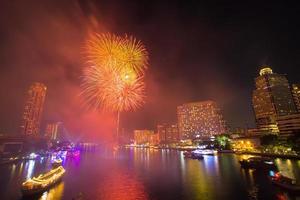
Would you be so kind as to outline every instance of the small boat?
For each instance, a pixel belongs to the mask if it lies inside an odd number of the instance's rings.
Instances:
[[[203,155],[201,154],[193,153],[192,151],[192,156],[191,157],[192,159],[196,159],[200,160],[204,159]]]
[[[218,152],[216,150],[208,149],[197,149],[193,151],[192,152],[192,153],[204,155],[216,155]]]
[[[239,162],[241,166],[242,167],[244,168],[257,169],[276,170],[277,170],[277,168],[273,160],[273,159],[266,157],[261,157],[255,156],[247,159],[240,160]]]
[[[61,159],[57,159],[53,161],[52,166],[53,170],[55,168],[61,167],[59,166],[62,166],[62,160]]]
[[[292,192],[300,192],[300,184],[294,179],[284,176],[278,172],[274,174],[276,175],[270,176],[269,177],[270,181],[275,185],[276,185],[286,190],[288,190]]]
[[[9,164],[14,163],[20,161],[20,159],[17,155],[17,157],[4,158],[0,160],[0,165],[3,164]]]
[[[186,151],[182,154],[186,157],[185,158],[199,159],[203,159],[204,158],[202,154],[191,152],[193,151]]]
[[[30,154],[24,157],[26,158],[23,159],[28,160],[34,160],[39,156],[37,154],[33,153]]]
[[[184,157],[187,158],[192,158],[192,152],[190,151],[186,151],[184,152],[183,153]]]
[[[65,169],[61,166],[59,166],[54,168],[48,172],[44,174],[39,175],[38,177],[34,177],[31,179],[29,179],[23,183],[21,189],[24,196],[32,195],[41,193],[45,191],[55,184],[59,182],[62,178],[62,177],[65,173]]]

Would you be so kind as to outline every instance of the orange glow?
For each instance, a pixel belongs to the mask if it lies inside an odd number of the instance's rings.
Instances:
[[[99,196],[103,196],[105,200],[106,199],[109,200],[120,199],[124,200],[139,199],[147,199],[147,195],[143,185],[142,182],[138,181],[135,177],[129,177],[126,172],[117,170],[113,171],[109,174],[109,178],[102,182],[102,184],[98,186],[98,190]]]
[[[146,51],[141,42],[132,37],[125,36],[124,38],[110,34],[96,34],[88,40],[87,45],[88,60],[92,66],[86,68],[84,72],[83,81],[82,85],[83,89],[82,93],[85,98],[88,107],[92,107],[96,109],[101,107],[107,110],[116,111],[124,111],[135,110],[144,104],[145,90],[145,86],[143,78],[144,71],[147,67],[148,63],[148,56]]]

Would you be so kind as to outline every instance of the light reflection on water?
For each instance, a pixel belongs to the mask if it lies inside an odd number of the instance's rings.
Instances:
[[[38,199],[41,200],[54,200],[58,199],[57,200],[61,199],[63,194],[64,188],[64,184],[65,183],[61,182],[56,185],[56,186],[52,188],[48,191],[44,192],[40,198]]]
[[[71,199],[82,195],[84,199],[102,199],[106,200],[121,199],[204,199],[210,200],[221,199],[256,199],[260,200],[264,199],[293,200],[300,197],[292,196],[271,185],[266,174],[259,173],[253,170],[249,170],[241,169],[238,161],[249,156],[238,156],[231,154],[224,154],[216,156],[204,156],[204,160],[194,160],[184,158],[182,152],[171,150],[143,149],[132,149],[113,151],[105,149],[98,152],[83,154],[79,157],[68,158],[64,161],[66,170],[66,174],[62,182],[56,185],[48,191],[39,196],[38,200],[65,199]],[[50,157],[49,159],[24,161],[13,165],[0,166],[0,177],[6,177],[0,183],[0,199],[21,199],[20,186],[23,181],[30,177],[35,176],[50,169]],[[280,169],[286,171],[299,179],[300,175],[299,165],[300,161],[276,159],[276,163]]]
[[[28,179],[32,177],[33,172],[35,164],[36,161],[34,160],[29,160],[28,167],[27,168],[27,172],[26,179]]]

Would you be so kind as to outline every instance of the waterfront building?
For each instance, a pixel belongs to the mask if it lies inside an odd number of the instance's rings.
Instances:
[[[298,112],[300,112],[300,84],[293,84],[292,87],[292,92],[295,104]]]
[[[277,117],[277,124],[281,135],[282,134],[284,135],[289,134],[300,134],[300,114],[299,113],[295,114],[282,116]]]
[[[22,130],[22,134],[27,135],[38,135],[39,133],[41,117],[42,117],[42,113],[47,89],[45,85],[41,83],[35,82],[30,87],[27,93],[27,99],[25,103],[21,128]]]
[[[151,134],[149,140],[149,144],[152,145],[158,145],[160,142],[159,138],[159,134],[157,133],[153,133],[155,134]]]
[[[151,136],[154,135],[154,131],[152,130],[134,130],[134,140],[135,144],[142,145],[142,144],[146,145],[150,145],[149,144],[151,140]]]
[[[255,80],[256,89],[253,91],[252,100],[253,107],[255,114],[257,127],[263,131],[271,133],[278,133],[279,131],[278,127],[276,123],[276,118],[279,116],[283,116],[293,114],[297,112],[296,109],[288,81],[285,75],[274,73],[271,68],[267,66],[263,66],[259,73],[259,76]]]
[[[63,134],[63,123],[61,122],[51,122],[46,125],[45,136],[52,140],[58,140],[62,138]]]
[[[179,142],[179,133],[177,124],[170,124],[165,123],[157,125],[157,130],[159,137],[160,143],[162,144],[166,144],[175,143]]]
[[[180,139],[184,140],[191,139],[195,139],[208,138],[216,135],[226,133],[225,122],[220,112],[220,109],[214,101],[203,101],[201,102],[187,103],[177,107],[178,127]]]

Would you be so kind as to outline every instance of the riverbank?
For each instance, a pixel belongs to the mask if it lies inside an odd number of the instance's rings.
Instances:
[[[254,152],[248,151],[244,151],[242,152],[235,152],[235,154],[243,154],[254,155],[263,156],[275,158],[291,159],[297,160],[300,160],[300,156],[298,155],[293,155],[277,154],[268,153]]]

